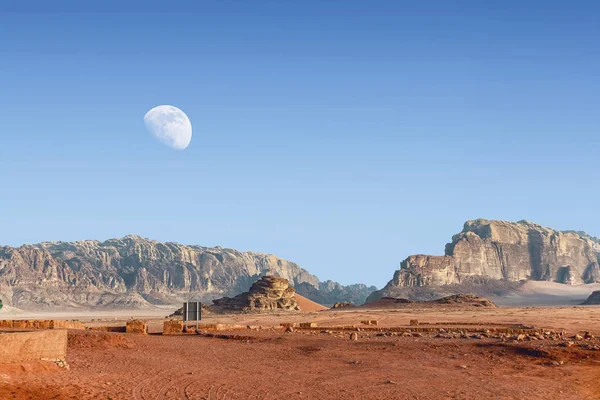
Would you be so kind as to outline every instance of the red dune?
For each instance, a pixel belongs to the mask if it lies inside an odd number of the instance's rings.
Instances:
[[[296,293],[295,296],[299,306],[300,306],[301,311],[313,312],[318,311],[327,310],[328,308],[309,299]]]

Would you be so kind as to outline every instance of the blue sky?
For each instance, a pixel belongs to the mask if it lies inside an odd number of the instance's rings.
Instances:
[[[430,1],[178,2],[171,5],[149,2],[24,2],[0,6],[0,209],[0,244],[13,245],[49,240],[105,239],[135,233],[154,239],[272,253],[294,261],[323,279],[384,285],[405,256],[417,253],[443,254],[444,245],[467,219],[480,217],[510,220],[526,219],[560,229],[581,229],[600,236],[598,161],[600,114],[600,5],[593,1],[494,1]],[[145,131],[143,116],[151,107],[170,103],[188,113],[195,132],[188,150],[178,152],[157,142]]]

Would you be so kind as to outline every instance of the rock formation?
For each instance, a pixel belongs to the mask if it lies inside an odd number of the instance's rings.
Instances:
[[[350,302],[337,302],[330,308],[333,309],[340,309],[344,308],[345,309],[350,308],[354,308],[357,306]]]
[[[273,276],[263,276],[251,286],[249,291],[240,294],[232,298],[227,297],[213,300],[214,305],[210,311],[237,312],[287,310],[300,310],[295,297],[295,291],[287,279]]]
[[[360,307],[366,309],[413,308],[431,308],[440,307],[463,308],[477,307],[494,308],[498,307],[493,302],[486,298],[477,296],[470,294],[456,294],[432,300],[426,301],[412,301],[404,298],[388,297],[383,297],[375,301],[366,304]]]
[[[219,247],[188,246],[175,243],[162,243],[131,235],[123,238],[104,241],[48,242],[16,248],[0,246],[0,294],[7,304],[22,308],[57,307],[147,307],[153,304],[176,304],[186,300],[198,300],[206,302],[218,297],[235,295],[247,290],[256,279],[264,275],[275,275],[287,279],[296,287],[301,286],[300,295],[305,289],[307,298],[328,296],[337,301],[346,301],[344,287],[334,282],[320,282],[318,278],[294,263],[268,254],[245,252]],[[366,299],[368,288],[359,295]]]
[[[441,287],[447,285],[484,284],[494,281],[517,282],[527,280],[552,281],[568,284],[576,284],[600,282],[600,268],[597,254],[594,250],[598,246],[591,239],[574,232],[560,232],[526,221],[512,222],[479,219],[466,222],[462,232],[454,236],[451,243],[447,244],[444,256],[414,255],[405,259],[391,281],[382,290],[372,294],[368,301],[393,294],[402,288]]]
[[[599,291],[595,291],[580,305],[600,305],[600,290]]]

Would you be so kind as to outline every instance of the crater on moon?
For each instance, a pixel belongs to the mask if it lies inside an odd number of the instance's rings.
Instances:
[[[174,149],[183,150],[188,147],[192,137],[192,126],[190,121],[186,114],[178,108],[170,105],[161,105],[153,108],[144,115],[144,122],[147,129],[156,139]]]

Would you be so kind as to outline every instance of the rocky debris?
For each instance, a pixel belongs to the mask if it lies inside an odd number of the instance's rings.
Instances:
[[[343,286],[332,281],[320,282],[318,278],[294,263],[269,254],[245,252],[219,247],[191,246],[168,242],[163,243],[132,235],[121,238],[103,241],[49,242],[18,247],[0,246],[0,295],[6,305],[38,310],[40,306],[51,308],[86,307],[116,307],[139,308],[180,303],[194,296],[198,300],[208,302],[215,298],[236,295],[247,290],[255,280],[264,275],[275,275],[289,280],[299,293],[318,303],[324,295],[331,303],[342,301],[363,301],[375,288],[362,285]]]
[[[148,333],[148,327],[147,322],[142,320],[136,319],[132,320],[127,321],[126,326],[126,333],[140,334],[144,334],[144,335]]]
[[[349,302],[337,302],[330,308],[334,309],[349,308],[354,308],[356,307],[353,303]]]
[[[497,307],[493,302],[488,299],[470,294],[456,294],[439,299],[432,302],[439,304],[452,305],[464,305],[478,307],[488,307],[495,308]]]
[[[398,306],[402,306],[409,305],[415,302],[404,298],[399,298],[386,296],[372,302],[367,303],[360,307],[367,308],[379,308],[383,309],[388,308],[395,308]]]
[[[459,284],[486,284],[490,281],[500,281],[519,282],[525,280],[552,281],[568,284],[575,284],[600,282],[600,267],[595,249],[599,246],[588,238],[575,233],[565,233],[547,228],[528,221],[510,222],[479,219],[466,222],[462,232],[453,236],[452,242],[446,245],[445,256],[413,255],[405,259],[391,281],[381,290],[370,295],[366,302],[371,302],[385,296],[389,296],[399,293],[407,293],[411,296],[416,296],[417,292],[402,290],[404,288],[437,287]]]
[[[456,308],[465,308],[476,307],[495,308],[496,306],[493,302],[486,298],[473,295],[474,294],[456,294],[432,300],[424,301],[412,301],[401,298],[385,297],[379,300],[366,304],[360,307],[369,309],[408,308],[412,309],[427,308],[449,307]]]
[[[376,326],[378,325],[378,321],[376,320],[364,320],[359,322],[362,323],[360,324],[372,326]]]
[[[272,276],[263,276],[251,286],[250,291],[238,295],[232,298],[227,297],[213,300],[214,305],[211,310],[219,312],[242,312],[284,310],[291,311],[300,309],[296,300],[294,288],[290,286],[289,281],[283,278]]]
[[[70,368],[66,360],[62,359],[42,358],[41,357],[40,361],[46,361],[55,363],[58,367],[68,370],[70,369]]]
[[[351,333],[349,337],[350,341],[357,341],[358,339],[358,333],[354,332],[355,333]]]
[[[419,320],[417,319],[411,319],[409,323],[410,323],[410,326],[418,326],[419,324]],[[444,330],[442,329],[441,329],[442,331]]]
[[[595,291],[580,305],[600,305],[600,291]]]

